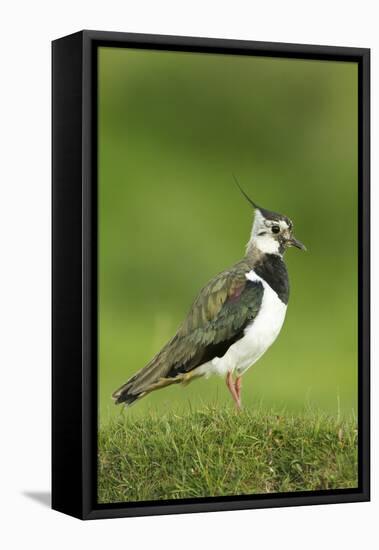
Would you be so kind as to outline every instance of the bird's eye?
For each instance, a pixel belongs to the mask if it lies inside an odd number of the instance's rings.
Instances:
[[[280,231],[280,229],[278,225],[274,225],[273,227],[272,225],[272,232],[276,234],[278,234]]]

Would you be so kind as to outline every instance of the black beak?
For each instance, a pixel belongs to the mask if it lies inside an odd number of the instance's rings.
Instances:
[[[291,237],[291,238],[287,240],[287,245],[296,247],[304,251],[306,251],[307,250],[304,244],[300,242],[300,241],[293,237]]]

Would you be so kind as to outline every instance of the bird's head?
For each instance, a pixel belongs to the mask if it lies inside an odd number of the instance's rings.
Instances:
[[[306,250],[305,246],[293,236],[293,223],[288,217],[256,206],[254,222],[252,229],[251,239],[257,249],[264,253],[283,254],[288,247],[296,247],[302,250]]]
[[[255,213],[250,240],[248,244],[248,249],[254,247],[263,253],[272,254],[283,254],[288,247],[296,247],[302,250],[307,250],[303,243],[296,239],[293,233],[293,223],[287,216],[262,208],[252,201],[244,191],[236,180],[237,185],[242,193],[254,209]]]

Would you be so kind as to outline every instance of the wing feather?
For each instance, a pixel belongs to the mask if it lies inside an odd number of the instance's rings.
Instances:
[[[209,282],[200,292],[193,304],[186,318],[175,335],[150,362],[130,379],[117,391],[113,395],[117,402],[131,402],[152,390],[165,385],[164,380],[170,383],[174,383],[176,379],[215,357],[222,357],[232,343],[239,339],[242,335],[245,327],[254,320],[259,310],[263,295],[263,286],[259,281],[253,282],[246,278],[246,274],[251,268],[243,260],[231,269],[221,273]]]

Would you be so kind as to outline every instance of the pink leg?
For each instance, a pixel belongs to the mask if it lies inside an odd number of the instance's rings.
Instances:
[[[240,406],[241,408],[241,400],[242,382],[242,377],[240,376],[238,376],[235,381],[235,387],[236,391]]]
[[[228,372],[226,378],[226,383],[229,390],[236,404],[237,408],[237,409],[241,410],[241,405],[239,397],[237,393],[236,387],[231,372]]]

